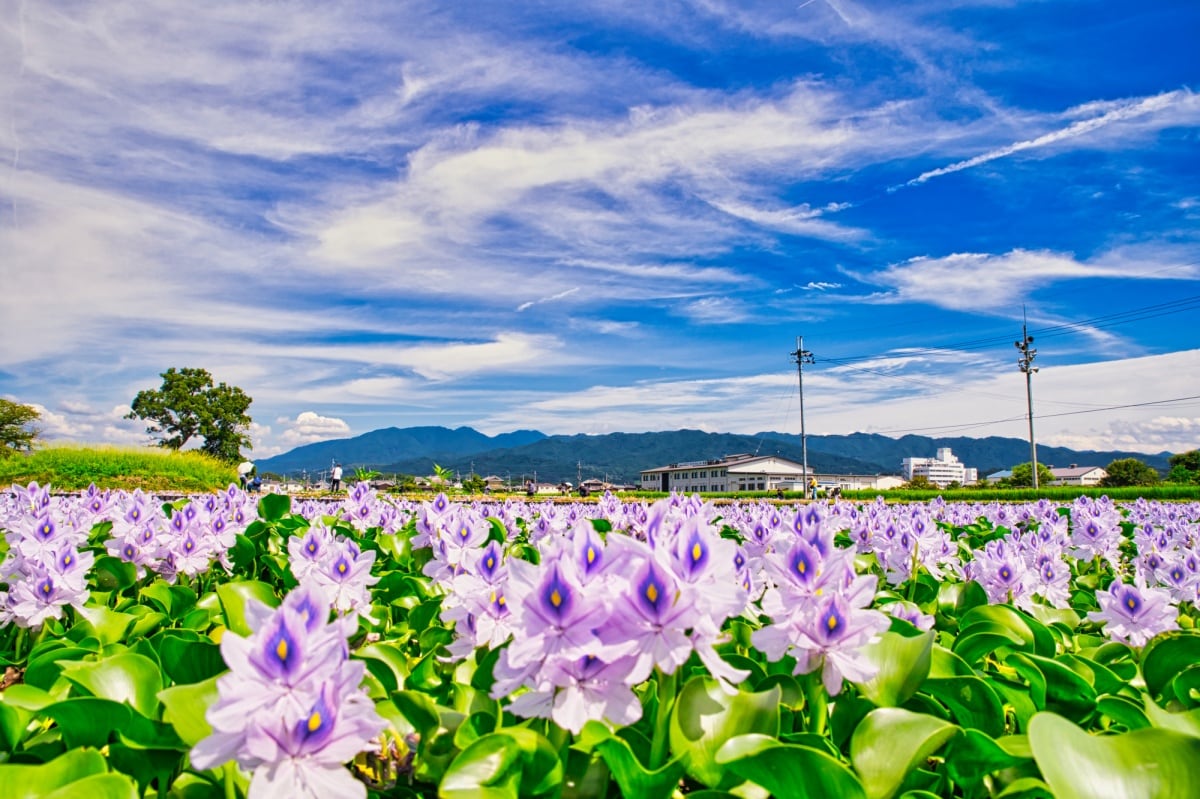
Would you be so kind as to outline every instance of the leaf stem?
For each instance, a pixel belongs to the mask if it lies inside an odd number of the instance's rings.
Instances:
[[[822,679],[823,667],[819,667],[807,675],[805,686],[806,701],[808,712],[809,732],[823,736],[827,734],[828,716],[828,697]]]
[[[677,673],[666,674],[656,667],[655,671],[657,686],[657,708],[650,757],[649,768],[653,771],[660,769],[665,763],[668,755],[669,724],[671,712],[673,708],[677,686]]]

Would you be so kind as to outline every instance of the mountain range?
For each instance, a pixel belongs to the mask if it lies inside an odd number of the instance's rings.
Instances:
[[[676,462],[718,458],[737,453],[777,455],[801,462],[803,440],[796,434],[764,432],[753,435],[725,434],[690,430],[592,435],[547,435],[535,430],[520,430],[491,437],[470,428],[424,427],[378,429],[355,437],[308,444],[257,462],[259,472],[289,476],[318,475],[338,461],[350,475],[358,466],[388,474],[431,475],[435,464],[464,476],[473,473],[517,480],[535,476],[542,482],[574,481],[595,477],[618,483],[636,483],[640,471]],[[905,457],[933,457],[937,449],[947,447],[968,467],[977,467],[980,477],[1030,460],[1028,440],[999,437],[975,438],[965,437],[937,438],[909,435],[897,439],[877,434],[857,433],[846,435],[813,435],[807,437],[808,462],[817,472],[851,474],[899,474]],[[1147,454],[1121,451],[1082,451],[1059,447],[1038,446],[1038,461],[1051,466],[1104,466],[1118,458],[1134,457],[1165,473],[1170,453]]]

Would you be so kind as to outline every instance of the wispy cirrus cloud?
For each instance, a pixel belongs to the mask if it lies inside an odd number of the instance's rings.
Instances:
[[[924,172],[902,185],[915,186],[935,178],[972,168],[1022,152],[1046,148],[1093,134],[1109,126],[1139,120],[1145,117],[1156,117],[1155,121],[1146,127],[1154,129],[1181,124],[1195,124],[1200,118],[1200,97],[1186,88],[1156,95],[1117,102],[1092,103],[1063,113],[1066,118],[1085,116],[1067,126],[1030,139],[1019,141],[946,166]]]

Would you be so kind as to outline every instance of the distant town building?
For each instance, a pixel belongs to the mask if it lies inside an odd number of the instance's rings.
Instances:
[[[748,454],[737,454],[718,459],[682,462],[640,471],[639,489],[649,491],[675,491],[684,493],[759,491],[805,491],[810,477],[817,480],[819,490],[826,491],[839,486],[842,490],[864,489],[886,490],[901,485],[904,481],[898,477],[890,475],[845,475],[816,473],[810,468],[807,476],[802,464],[779,456],[756,456]]]
[[[640,488],[647,491],[718,492],[792,490],[792,485],[806,483],[803,465],[779,456],[756,456],[749,454],[735,454],[716,459],[680,462],[641,471]]]
[[[988,475],[985,480],[989,483],[999,483],[1000,481],[1008,479],[1012,477],[1012,470],[1001,470]]]
[[[967,467],[954,456],[950,448],[938,448],[934,458],[905,458],[902,462],[902,469],[905,479],[909,481],[921,475],[940,488],[944,488],[953,483],[963,485],[974,484],[978,478],[977,468]]]
[[[1070,485],[1091,486],[1098,485],[1108,474],[1104,468],[1096,466],[1085,466],[1081,467],[1071,463],[1069,467],[1063,468],[1049,467],[1054,477],[1050,485]]]

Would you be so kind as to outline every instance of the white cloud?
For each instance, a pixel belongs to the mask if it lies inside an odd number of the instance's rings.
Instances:
[[[323,416],[313,411],[303,411],[294,418],[280,417],[275,421],[283,428],[276,438],[275,448],[290,449],[301,445],[324,440],[348,437],[351,432],[350,424],[339,418]],[[269,426],[266,431],[270,431]]]
[[[1137,120],[1141,117],[1159,115],[1163,116],[1153,128],[1175,125],[1186,120],[1193,124],[1200,118],[1200,97],[1185,88],[1152,96],[1105,104],[1090,103],[1085,106],[1065,112],[1064,117],[1070,118],[1103,110],[1098,115],[1078,120],[1067,126],[1033,138],[1016,142],[947,166],[927,171],[907,182],[906,186],[918,185],[934,178],[971,168],[1018,153],[1047,147],[1091,134],[1111,125]]]
[[[878,300],[887,302],[916,302],[959,311],[1010,313],[1036,289],[1065,280],[1089,278],[1122,279],[1195,279],[1200,277],[1200,266],[1184,262],[1181,251],[1148,246],[1105,252],[1087,261],[1080,261],[1068,253],[1017,249],[1003,254],[957,253],[940,257],[917,257],[869,274],[851,273],[856,279],[889,287],[895,292]]]

